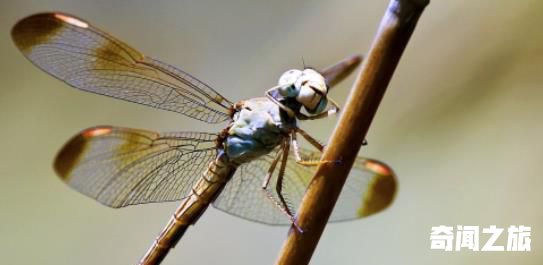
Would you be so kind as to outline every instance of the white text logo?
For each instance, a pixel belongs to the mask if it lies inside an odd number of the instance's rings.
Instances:
[[[430,235],[431,244],[429,248],[434,249],[448,251],[459,251],[463,249],[475,251],[531,251],[531,227],[522,225],[518,226],[511,225],[507,230],[507,245],[505,246],[496,244],[496,242],[501,236],[505,229],[497,227],[493,225],[479,229],[479,226],[467,226],[457,225],[455,231],[453,226],[440,225],[432,227],[432,231]],[[480,236],[481,232],[487,238],[486,242],[480,242]]]

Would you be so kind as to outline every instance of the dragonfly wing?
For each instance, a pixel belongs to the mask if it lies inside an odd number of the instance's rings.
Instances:
[[[393,200],[396,189],[396,178],[391,169],[385,164],[375,160],[358,157],[355,162],[344,186],[332,215],[329,221],[342,221],[366,217],[381,211],[387,207]],[[290,220],[268,199],[262,190],[261,186],[275,155],[277,150],[266,156],[246,164],[242,164],[238,169],[232,179],[228,182],[223,191],[214,202],[215,207],[230,214],[249,220],[273,225],[290,224]],[[283,195],[292,213],[298,208],[304,194],[315,172],[315,168],[303,166],[297,163],[291,154],[286,169],[283,184]],[[301,148],[300,152],[305,159],[320,159],[320,153]],[[278,174],[277,168],[271,180],[269,190],[275,193],[275,186]]]
[[[366,217],[372,215],[381,211],[388,207],[394,200],[397,188],[396,176],[390,167],[381,161],[361,157],[357,157],[340,195],[330,218],[331,221],[343,221]]]
[[[26,18],[18,22],[12,30],[12,36],[16,45],[29,60],[46,72],[74,87],[86,91],[109,96],[161,109],[177,112],[192,118],[211,123],[217,123],[229,119],[229,109],[232,103],[207,85],[189,74],[172,66],[146,56],[116,38],[80,19],[70,15],[59,13],[41,13]]]
[[[108,206],[116,208],[137,204],[178,200],[187,196],[192,186],[216,156],[215,140],[216,135],[207,133],[185,132],[161,134],[149,131],[107,126],[100,126],[87,129],[78,134],[68,141],[56,157],[54,165],[55,170],[62,180],[78,191]]]

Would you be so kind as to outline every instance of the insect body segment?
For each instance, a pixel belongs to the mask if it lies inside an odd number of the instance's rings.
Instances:
[[[290,120],[292,122],[284,121],[280,114],[280,108],[275,104],[266,98],[256,98],[243,101],[239,110],[234,113],[233,120],[228,131],[228,135],[225,142],[225,151],[230,160],[236,163],[244,163],[268,153],[278,146],[289,131],[289,129],[296,127],[295,120]]]

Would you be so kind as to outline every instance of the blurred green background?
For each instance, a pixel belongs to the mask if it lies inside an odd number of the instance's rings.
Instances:
[[[383,213],[364,220],[328,225],[311,264],[541,264],[543,257],[543,212],[538,204],[543,201],[542,184],[543,86],[543,2],[536,0],[502,1],[435,1],[428,7],[420,20],[376,116],[368,137],[369,145],[361,151],[362,155],[381,159],[393,166],[399,176],[400,190],[394,205]],[[221,126],[206,126],[180,115],[77,91],[37,69],[22,56],[11,41],[10,28],[18,19],[37,12],[59,10],[77,15],[110,32],[146,53],[178,66],[205,81],[233,100],[262,95],[263,91],[273,85],[284,70],[302,66],[302,55],[307,64],[321,68],[353,53],[366,52],[388,1],[92,1],[0,1],[0,110],[1,135],[0,168],[0,256],[3,264],[135,264],[178,205],[173,203],[136,206],[118,210],[109,209],[67,187],[54,174],[51,163],[56,152],[75,132],[99,123],[164,131],[193,130],[218,131]],[[250,222],[210,209],[188,233],[167,258],[164,264],[272,264],[287,233],[288,227],[271,227]],[[430,227],[441,225],[498,225],[532,225],[532,252],[456,252],[430,251]],[[321,139],[326,140],[336,119],[303,123],[303,127]],[[352,76],[330,94],[340,102],[344,102],[352,80]],[[502,235],[500,243],[505,244],[506,236]]]

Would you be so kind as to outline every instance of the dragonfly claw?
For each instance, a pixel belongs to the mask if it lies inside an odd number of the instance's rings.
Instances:
[[[292,220],[292,224],[295,229],[301,234],[305,233],[304,232],[302,228],[298,225],[296,220],[294,220],[296,219]]]

